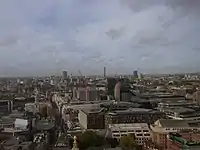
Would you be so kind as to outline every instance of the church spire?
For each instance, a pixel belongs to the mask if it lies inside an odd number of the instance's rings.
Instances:
[[[77,137],[75,135],[74,138],[73,146],[72,150],[79,150],[77,141]]]

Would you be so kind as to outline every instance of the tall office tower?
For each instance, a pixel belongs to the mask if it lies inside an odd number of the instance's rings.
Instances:
[[[116,78],[107,78],[107,91],[108,93],[106,94],[113,96],[114,96],[114,90],[115,86],[117,83],[118,82]]]
[[[130,92],[130,87],[128,83],[124,82],[121,86],[120,91],[120,101],[131,101],[132,95],[131,90]]]
[[[138,71],[136,70],[132,72],[134,73],[133,74],[134,78],[138,78]]]
[[[104,79],[106,76],[106,67],[104,67]]]
[[[67,71],[63,71],[62,74],[63,72],[63,80],[66,80],[68,76]]]

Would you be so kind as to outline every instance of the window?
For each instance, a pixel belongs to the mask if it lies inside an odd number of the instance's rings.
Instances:
[[[144,136],[150,136],[150,134],[144,134]]]
[[[136,130],[136,132],[141,132],[141,130]]]
[[[134,130],[130,130],[127,132],[134,132]]]
[[[137,134],[137,136],[144,136],[141,134]]]

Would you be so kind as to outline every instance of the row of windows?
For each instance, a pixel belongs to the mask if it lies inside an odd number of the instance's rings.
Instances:
[[[136,134],[136,136],[150,136],[150,134]]]
[[[128,134],[129,133],[121,133],[117,134],[112,134],[115,136],[124,136]],[[150,136],[150,134],[136,134],[137,137]]]
[[[137,141],[145,141],[149,140],[149,138],[136,138]]]
[[[166,128],[166,130],[184,130],[184,128]]]
[[[124,132],[138,132],[136,133],[145,132],[149,132],[149,130],[118,130],[116,131],[112,131],[113,133]]]

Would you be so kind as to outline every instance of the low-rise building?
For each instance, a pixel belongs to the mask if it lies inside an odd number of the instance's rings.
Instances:
[[[168,118],[182,120],[186,120],[190,122],[191,123],[200,123],[200,110],[198,111],[194,109],[190,108],[182,107],[171,107],[167,108],[163,108],[162,111],[165,112],[168,117]]]
[[[186,130],[188,131],[193,130],[199,130],[200,128],[196,127],[190,126],[189,122],[185,120],[178,120],[160,119],[162,120],[157,120],[154,124],[150,125],[152,140],[155,144],[159,145],[163,150],[167,150],[167,146],[168,137],[169,133],[175,133]]]
[[[148,125],[149,124],[143,123],[132,123],[128,124],[111,124],[109,125],[109,129],[112,135],[112,138],[120,139],[123,136],[127,136],[129,134],[134,134],[135,136],[135,137],[137,144],[141,145],[145,143],[146,141],[150,140],[150,131]]]
[[[170,135],[169,133],[168,144],[168,149],[166,150],[178,150],[182,149],[189,150],[199,150],[200,148],[200,134],[198,133],[171,133]]]
[[[158,109],[162,111],[164,108],[177,107],[191,107],[196,106],[199,104],[196,102],[192,102],[185,100],[180,100],[178,101],[166,101],[158,103]]]

